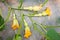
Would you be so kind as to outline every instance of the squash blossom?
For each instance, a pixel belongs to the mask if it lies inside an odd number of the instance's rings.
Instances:
[[[49,17],[51,15],[50,10],[47,6],[45,13],[46,12]]]
[[[38,5],[40,6],[36,6],[24,7],[24,9],[26,9],[35,11],[39,11],[42,7],[42,5]]]
[[[50,16],[51,15],[50,11],[51,10],[47,7],[45,11],[42,12],[42,15],[45,16],[45,15]]]
[[[31,32],[30,29],[27,24],[25,20],[24,19],[25,27],[25,32],[24,36],[25,38],[29,38],[31,36]]]
[[[19,25],[17,20],[15,16],[15,15],[14,13],[13,18],[12,29],[15,30],[19,28]]]
[[[47,6],[46,10],[41,13],[33,15],[36,16],[47,16],[45,15],[50,16],[51,15],[50,10]]]

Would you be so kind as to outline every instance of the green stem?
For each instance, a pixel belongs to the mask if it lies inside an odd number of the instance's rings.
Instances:
[[[44,33],[47,33],[46,29],[42,26],[44,25],[39,24],[41,28],[46,32]]]
[[[26,9],[18,8],[12,8],[10,9],[17,10],[28,11],[33,12],[37,12],[35,11]]]
[[[21,18],[21,21],[20,26],[21,26],[18,30],[18,34],[20,34],[20,32],[23,22],[24,17],[23,14],[20,14]],[[23,0],[19,0],[19,4],[18,9],[21,9],[23,2]]]
[[[36,11],[25,9],[21,9],[23,2],[23,0],[20,0],[20,6],[19,4],[18,8],[13,8],[9,7],[12,9],[17,10],[29,11],[32,12],[36,12]],[[48,0],[44,0],[46,1],[42,4],[42,7],[46,4]],[[6,5],[8,5],[9,6],[6,2],[5,1]]]
[[[60,28],[60,26],[50,25],[45,25],[41,24],[45,29],[48,28]]]
[[[43,29],[45,33],[47,32],[45,28],[40,24],[38,24],[30,18],[30,19],[33,23],[34,26],[34,23],[38,25]]]
[[[9,19],[11,11],[11,9],[9,9],[8,12],[8,16],[7,16],[5,21],[4,24],[1,25],[0,28],[4,27],[2,26],[5,25],[5,24]]]
[[[20,0],[19,4],[21,4],[17,7],[20,8],[21,8],[23,3],[23,0]]]
[[[49,0],[45,0],[43,4],[42,3],[42,8],[48,1]]]
[[[7,16],[5,21],[6,23],[9,19],[11,11],[11,9],[9,9],[8,12],[8,16]]]
[[[20,31],[23,23],[24,17],[22,13],[21,17],[20,28],[19,26],[18,33],[16,34],[20,34]]]
[[[2,11],[0,7],[0,15],[2,15]]]
[[[56,26],[48,25],[42,25],[46,28],[59,28],[60,26]]]
[[[23,16],[34,17],[47,17],[45,16],[41,16],[29,15],[25,15]]]
[[[42,26],[44,25],[38,24],[35,22],[35,23],[41,27],[44,31],[46,33],[47,33],[46,29]]]
[[[24,17],[22,13],[21,17],[21,21],[20,26],[17,32],[15,40],[19,38],[18,37],[20,34],[21,28],[23,30],[22,26]]]
[[[23,14],[20,14],[21,18],[21,21],[20,26],[17,33],[17,37],[20,33],[21,27],[22,27],[23,19],[24,18]],[[24,0],[20,0],[19,4],[21,5],[18,6],[18,10],[19,9],[22,7],[23,1]],[[11,7],[11,9],[12,9],[12,8]]]
[[[19,15],[21,16],[21,21],[20,26],[18,30],[16,35],[16,39],[14,38],[16,40],[17,39],[19,34],[20,34],[21,26],[22,28],[23,18],[24,18],[23,14]],[[20,0],[20,4],[19,2],[20,6],[19,4],[18,8],[19,10],[22,6],[23,2],[23,0]],[[12,7],[11,9],[13,9]],[[15,9],[14,8],[14,10],[15,10]]]
[[[36,27],[36,29],[38,32],[44,36],[45,35],[42,31],[38,29],[34,21],[33,21],[31,17],[29,17],[32,23],[33,27]]]

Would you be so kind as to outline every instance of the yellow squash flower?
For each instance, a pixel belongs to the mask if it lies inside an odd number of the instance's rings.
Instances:
[[[49,8],[47,7],[45,11],[42,12],[42,15],[45,16],[45,15],[50,16],[51,14],[51,12]]]
[[[46,12],[49,17],[51,14],[50,8],[47,7],[45,12]]]
[[[14,13],[12,25],[12,29],[15,30],[19,28],[19,25],[17,19],[16,20],[15,15]]]
[[[24,19],[25,28],[25,32],[24,36],[25,38],[29,38],[31,36],[31,32],[30,29],[27,24],[25,20]]]
[[[26,38],[29,38],[31,36],[31,32],[28,26],[27,28],[26,26],[25,31],[24,37]]]
[[[41,13],[33,15],[36,16],[50,16],[51,15],[50,10],[47,6],[46,10]]]

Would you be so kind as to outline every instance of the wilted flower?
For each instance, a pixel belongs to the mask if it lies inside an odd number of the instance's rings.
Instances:
[[[24,36],[25,38],[29,38],[31,36],[31,32],[30,29],[27,24],[25,20],[24,19],[25,27],[25,32]]]
[[[13,16],[12,28],[14,30],[18,29],[19,27],[19,25],[17,19],[15,17],[15,13]]]

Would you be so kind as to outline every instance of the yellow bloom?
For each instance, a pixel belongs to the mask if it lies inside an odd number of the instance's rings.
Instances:
[[[47,7],[46,12],[49,17],[51,15],[50,10],[51,9]]]
[[[25,38],[29,38],[31,36],[31,32],[29,27],[28,26],[27,22],[24,20],[25,28],[25,32],[24,36]]]
[[[31,36],[31,32],[28,26],[27,28],[26,26],[25,31],[24,37],[26,38],[29,38]]]
[[[15,13],[13,17],[12,29],[15,30],[19,28],[19,25],[17,19],[15,17]]]
[[[42,15],[45,16],[45,15],[50,16],[51,14],[50,9],[47,7],[45,11],[42,12]]]

